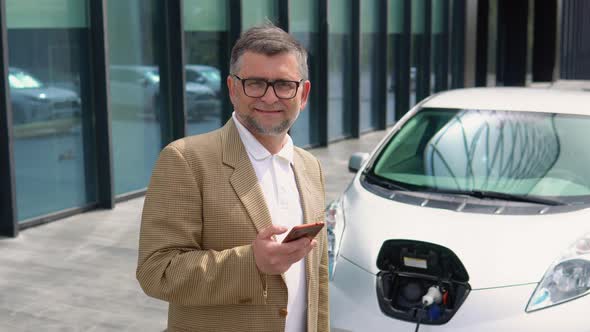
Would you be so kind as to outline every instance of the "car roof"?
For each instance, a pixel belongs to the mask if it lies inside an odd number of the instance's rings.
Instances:
[[[472,88],[452,90],[446,91],[431,97],[421,104],[421,107],[440,108],[477,109],[488,110],[525,111],[535,112],[590,115],[590,92],[541,88],[489,87],[491,88]]]
[[[217,68],[212,66],[206,65],[202,65],[189,64],[185,65],[186,70],[187,69],[202,70],[220,70]]]
[[[110,69],[125,70],[139,72],[154,71],[158,71],[158,67],[157,66],[143,65],[109,65]]]

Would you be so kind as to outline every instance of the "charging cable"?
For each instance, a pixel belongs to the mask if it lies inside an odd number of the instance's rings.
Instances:
[[[416,309],[417,323],[416,327],[415,332],[418,332],[419,330],[420,324],[422,319],[426,313],[426,305],[424,305],[421,307]]]
[[[429,287],[427,292],[422,298],[422,307],[417,310],[417,315],[418,317],[415,332],[418,332],[421,321],[423,317],[426,313],[426,309],[430,307],[431,305],[435,304],[439,305],[442,301],[442,294],[439,286],[435,285]]]

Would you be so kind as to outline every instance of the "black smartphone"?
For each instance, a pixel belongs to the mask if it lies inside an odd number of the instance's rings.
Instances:
[[[282,242],[285,243],[293,241],[298,239],[302,237],[308,237],[311,241],[315,237],[324,226],[324,222],[320,222],[316,223],[312,223],[294,226],[287,235]]]

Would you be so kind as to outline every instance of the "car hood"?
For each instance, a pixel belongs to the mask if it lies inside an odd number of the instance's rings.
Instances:
[[[66,89],[54,87],[46,87],[42,88],[26,88],[18,89],[12,88],[10,92],[12,96],[19,96],[26,97],[34,99],[43,100],[57,101],[64,100],[72,100],[77,98],[77,94],[74,92]]]
[[[340,255],[371,273],[378,273],[377,258],[383,242],[390,239],[408,239],[434,243],[448,248],[456,254],[464,266],[470,278],[469,283],[473,289],[489,288],[539,282],[552,262],[577,239],[590,230],[590,209],[566,213],[540,215],[504,215],[469,213],[425,207],[402,203],[378,196],[363,188],[357,177],[344,195],[343,202],[346,223]]]
[[[214,92],[210,88],[205,85],[197,83],[190,82],[186,82],[186,91],[189,92],[197,94],[206,95],[214,95]]]

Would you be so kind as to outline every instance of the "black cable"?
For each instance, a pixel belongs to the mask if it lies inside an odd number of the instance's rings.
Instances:
[[[417,317],[417,323],[416,327],[415,332],[418,332],[423,315],[425,315],[426,311],[427,305],[423,304],[422,308],[418,308],[416,309]]]
[[[421,319],[421,317],[418,317],[417,323],[416,327],[415,332],[418,332],[419,330]]]

